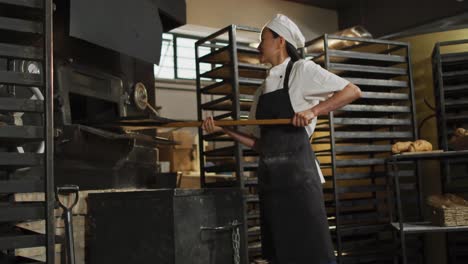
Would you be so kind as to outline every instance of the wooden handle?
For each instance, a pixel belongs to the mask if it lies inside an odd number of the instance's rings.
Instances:
[[[290,119],[264,119],[262,120],[221,120],[215,121],[215,125],[218,126],[235,126],[256,125],[283,125],[292,124],[292,120]],[[202,123],[201,121],[188,121],[184,122],[173,122],[160,125],[160,127],[199,127],[203,124]]]
[[[292,119],[264,119],[262,120],[223,120],[215,121],[215,126],[235,126],[256,125],[285,125],[292,124]],[[200,127],[203,123],[200,121],[185,121],[181,122],[172,122],[164,124],[152,125],[136,125],[118,126],[128,131],[137,131],[155,129],[165,127],[179,128],[188,127]]]

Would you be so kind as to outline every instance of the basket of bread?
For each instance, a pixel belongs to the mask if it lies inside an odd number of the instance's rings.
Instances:
[[[431,143],[425,140],[419,139],[421,140],[412,141],[398,142],[392,145],[392,153],[394,154],[415,153],[424,152],[428,152],[433,151],[433,148]]]
[[[439,226],[464,226],[468,225],[468,201],[467,201],[461,197],[451,194],[446,194],[442,195],[432,195],[427,198],[427,203],[432,209],[431,218],[432,224]]]
[[[467,150],[468,148],[468,130],[467,130],[463,128],[457,128],[454,133],[452,137],[449,142],[449,145],[451,149],[456,150]]]

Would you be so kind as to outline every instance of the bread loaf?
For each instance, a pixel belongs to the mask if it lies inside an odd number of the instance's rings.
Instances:
[[[408,149],[409,152],[417,152],[428,151],[432,151],[432,144],[429,142],[425,140],[416,140],[415,142],[411,143]]]
[[[411,141],[406,141],[408,142],[398,142],[392,145],[392,153],[397,154],[404,152],[407,152],[409,148],[412,143]]]

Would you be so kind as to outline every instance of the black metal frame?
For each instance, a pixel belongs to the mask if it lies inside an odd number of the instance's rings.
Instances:
[[[434,97],[435,99],[438,140],[439,148],[446,150],[450,150],[451,148],[449,140],[454,131],[449,129],[449,127],[463,127],[468,128],[468,119],[462,115],[454,116],[458,111],[467,110],[460,103],[460,99],[466,98],[468,87],[468,80],[466,74],[456,75],[463,71],[456,69],[450,67],[460,67],[460,64],[465,65],[462,69],[467,69],[468,61],[468,50],[456,52],[442,52],[443,48],[452,48],[458,45],[468,45],[468,39],[460,40],[437,42],[434,47],[432,55],[433,76],[434,84]],[[442,188],[444,193],[449,192],[465,195],[468,195],[468,186],[459,181],[460,178],[467,178],[466,168],[466,164],[454,163],[450,159],[445,159],[441,163]],[[455,241],[459,238],[452,240],[447,234],[447,240],[448,258],[450,263],[455,263],[460,251],[456,250],[450,250],[450,241]],[[446,81],[459,82],[454,85]],[[448,118],[448,114],[452,114],[452,118]],[[453,177],[455,173],[458,177]],[[463,234],[457,234],[458,237]],[[463,170],[466,173],[462,174]]]
[[[412,79],[410,51],[409,44],[401,42],[330,35],[326,34],[319,38],[323,40],[325,50],[319,54],[305,54],[312,55],[314,61],[329,71],[334,71],[339,75],[362,88],[364,100],[369,100],[347,106],[338,111],[331,112],[328,117],[318,121],[316,131],[330,131],[329,136],[318,137],[313,140],[312,145],[329,144],[329,149],[316,152],[318,157],[327,157],[332,161],[327,164],[322,162],[321,167],[331,169],[332,190],[333,200],[328,208],[334,211],[335,223],[335,239],[338,263],[362,263],[359,261],[376,261],[375,257],[386,257],[391,258],[391,256],[375,256],[371,254],[363,253],[355,258],[349,250],[346,256],[342,255],[345,247],[343,239],[345,234],[360,234],[360,230],[377,230],[375,235],[382,230],[389,231],[384,227],[359,225],[346,227],[343,222],[346,207],[361,202],[365,205],[365,201],[341,201],[340,194],[363,190],[367,190],[372,193],[372,203],[376,203],[376,209],[381,202],[377,197],[377,193],[380,189],[376,178],[385,176],[385,171],[380,173],[376,166],[383,166],[386,159],[370,154],[370,158],[350,160],[344,160],[339,156],[344,154],[351,155],[368,153],[390,155],[390,147],[374,145],[373,141],[379,136],[383,140],[392,142],[403,139],[416,139],[418,136],[415,111],[414,89]],[[371,187],[340,187],[340,182],[365,178],[372,180]],[[330,48],[330,41],[352,41],[360,43],[343,50]],[[366,173],[339,173],[340,167],[367,167],[372,172]],[[388,45],[384,51],[374,52],[365,48],[380,45]],[[362,145],[347,146],[342,144],[346,139],[350,142],[363,141]],[[379,105],[371,100],[387,100],[389,105]],[[390,90],[385,93],[376,93],[379,87],[386,87]],[[394,89],[405,89],[406,95],[393,93]],[[403,120],[397,117],[398,113],[412,116]],[[392,102],[406,102],[406,106],[394,106]],[[376,131],[383,126],[388,127],[389,131],[383,132]],[[406,82],[393,78],[400,76],[406,78]],[[406,64],[403,68],[391,67],[398,64]],[[403,55],[391,55],[399,51],[403,51]],[[351,127],[355,125],[353,129],[346,130],[342,127]],[[365,116],[358,118],[353,118],[356,114]],[[307,42],[306,47],[317,39]],[[402,126],[407,130],[397,130]],[[392,117],[380,117],[379,114]],[[355,217],[351,214],[347,213],[350,218]],[[358,244],[358,240],[352,242]]]
[[[444,85],[444,74],[450,73],[450,71],[444,71],[443,67],[451,62],[444,62],[442,57],[451,55],[451,53],[441,54],[441,48],[444,47],[464,44],[468,44],[468,38],[467,40],[463,40],[440,42],[436,43],[432,54],[434,85],[434,91],[436,107],[436,111],[438,134],[438,141],[440,149],[449,150],[449,141],[450,135],[454,132],[448,130],[449,123],[447,119],[447,111],[451,111],[446,107],[454,100],[446,100],[446,93],[451,89],[450,85]],[[444,181],[444,186],[451,181],[450,174],[450,166],[448,163],[444,163],[443,170]],[[464,62],[468,64],[468,51],[464,52],[465,57],[461,57],[456,62]],[[468,120],[458,119],[457,118],[459,127],[468,125]],[[463,97],[463,88],[457,92],[453,92],[452,96],[454,95]],[[464,80],[464,84],[456,86],[468,86],[468,80]],[[456,108],[452,108],[451,112],[459,110]],[[464,191],[468,192],[468,188]],[[463,75],[459,77],[463,78]]]
[[[259,86],[264,80],[254,81],[240,77],[239,68],[256,71],[266,71],[267,68],[252,64],[239,63],[238,58],[238,52],[247,52],[258,53],[255,49],[242,46],[238,46],[237,37],[237,31],[243,31],[260,33],[258,29],[243,26],[231,25],[195,42],[196,75],[197,97],[198,120],[203,120],[203,111],[226,111],[226,113],[214,116],[215,120],[230,118],[234,120],[241,120],[246,107],[242,105],[244,96],[241,91],[241,84],[249,83],[253,86]],[[244,161],[244,157],[254,155],[253,152],[249,152],[239,143],[233,141],[233,146],[229,147],[216,149],[209,152],[204,150],[204,141],[232,141],[232,140],[220,138],[221,134],[207,135],[203,135],[203,130],[199,128],[199,136],[200,178],[201,188],[212,187],[220,187],[226,184],[208,184],[206,178],[206,172],[231,172],[235,173],[236,177],[235,181],[228,183],[228,185],[236,186],[244,190],[248,187],[256,185],[256,181],[244,180],[244,172],[255,170],[257,166],[253,163]],[[243,220],[245,232],[243,242],[245,246],[249,238],[248,223],[253,216],[248,214],[248,204],[254,202],[258,202],[258,196],[245,194],[244,197],[244,213]],[[234,164],[225,164],[216,166],[206,167],[205,161],[205,157],[213,156],[216,153],[220,153],[233,159]],[[224,34],[228,34],[228,45],[221,47],[212,44],[216,39]],[[221,53],[227,53],[230,58],[226,61],[211,61],[207,59],[220,54]],[[198,48],[203,46],[212,47],[212,52],[204,56],[200,57]],[[204,73],[200,72],[200,63],[208,63],[212,65],[212,70]],[[204,103],[201,95],[218,95],[222,97]],[[206,86],[202,85],[201,78],[212,78],[216,83]],[[212,91],[226,84],[228,92],[220,92]],[[219,106],[223,103],[228,103],[227,107]],[[247,249],[245,251],[246,260],[249,253]],[[222,64],[218,67],[214,67],[215,64]],[[224,70],[223,75],[219,74]],[[215,81],[221,79],[223,81]]]
[[[51,264],[55,263],[55,216],[54,212],[55,208],[54,171],[54,108],[53,104],[54,88],[53,82],[54,78],[53,71],[54,64],[53,57],[53,19],[54,5],[52,0],[44,0],[44,51],[44,76],[45,98],[44,103],[45,113],[44,117],[45,153],[45,185],[46,215],[46,234],[47,238],[46,251],[47,263]]]
[[[440,232],[453,232],[468,231],[468,227],[464,226],[458,227],[441,227],[432,225],[428,222],[424,222],[423,216],[424,214],[424,194],[421,175],[418,174],[418,182],[416,188],[418,192],[418,203],[420,219],[416,221],[407,222],[403,214],[400,176],[399,165],[404,164],[405,161],[414,161],[419,162],[422,160],[443,160],[468,157],[468,151],[449,151],[445,152],[412,154],[408,155],[394,155],[388,158],[386,161],[389,182],[392,182],[393,191],[389,188],[386,190],[388,191],[387,196],[391,202],[390,211],[392,225],[398,234],[399,238],[401,253],[402,263],[408,263],[407,257],[406,238],[406,234],[418,234]]]
[[[45,153],[24,153],[8,150],[8,146],[3,145],[1,154],[2,158],[1,169],[7,172],[8,180],[2,180],[0,193],[5,194],[36,192],[43,192],[45,196],[45,202],[27,204],[17,203],[11,198],[5,208],[5,214],[2,218],[2,224],[14,226],[18,222],[29,220],[36,220],[45,219],[45,235],[31,232],[23,233],[20,229],[16,232],[2,234],[0,241],[0,249],[12,252],[17,248],[23,248],[45,246],[47,263],[53,264],[55,260],[55,218],[54,211],[55,207],[54,186],[54,152],[53,67],[53,0],[35,1],[22,1],[0,0],[1,5],[14,9],[21,15],[21,10],[25,7],[25,15],[32,12],[37,13],[41,20],[34,21],[27,17],[23,19],[16,19],[2,18],[1,29],[6,33],[0,41],[5,43],[0,43],[0,55],[6,62],[6,69],[0,69],[0,84],[4,84],[14,96],[16,90],[25,89],[29,87],[37,87],[44,96],[43,102],[24,98],[0,98],[0,109],[5,112],[22,112],[36,114],[41,117],[41,125],[25,126],[18,126],[9,123],[4,126],[0,127],[0,136],[3,142],[9,142],[13,147],[20,146],[24,143],[44,141]],[[40,63],[40,74],[23,73],[15,72],[17,69],[9,65],[16,61]],[[38,167],[44,172],[43,176],[35,175],[41,171],[31,170],[34,175],[35,179],[17,179],[11,178],[17,168]],[[3,256],[13,262],[18,260],[14,255]],[[24,46],[24,42],[29,43],[38,43],[35,45]]]

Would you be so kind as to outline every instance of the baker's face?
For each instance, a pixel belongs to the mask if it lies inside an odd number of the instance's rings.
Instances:
[[[277,37],[275,38],[271,30],[265,27],[261,34],[261,41],[257,48],[260,52],[259,59],[261,63],[271,63],[271,58],[272,58],[277,54],[280,52],[281,47],[281,43],[280,38],[282,37]]]

